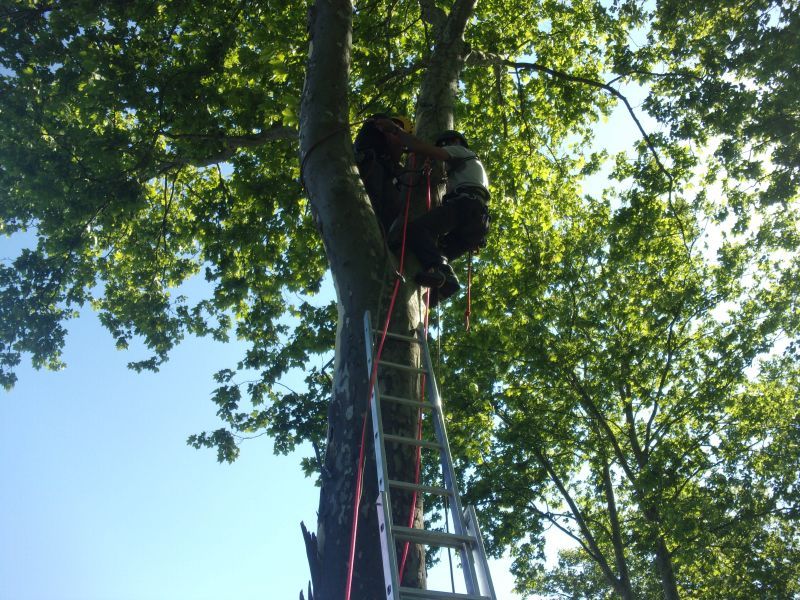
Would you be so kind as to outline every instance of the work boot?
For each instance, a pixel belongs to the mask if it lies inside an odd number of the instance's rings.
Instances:
[[[418,284],[424,287],[435,288],[438,292],[438,300],[446,299],[454,294],[460,287],[458,280],[451,266],[445,262],[426,271],[421,272],[416,275],[415,279]]]
[[[455,294],[460,288],[459,282],[452,268],[448,263],[445,263],[439,267],[440,271],[444,274],[445,279],[443,284],[439,288],[439,300],[444,300]]]

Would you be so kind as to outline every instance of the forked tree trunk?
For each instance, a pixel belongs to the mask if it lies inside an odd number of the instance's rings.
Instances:
[[[352,6],[349,0],[318,0],[309,15],[310,46],[305,89],[301,103],[301,171],[333,276],[339,304],[333,393],[329,404],[327,449],[324,462],[316,536],[306,535],[315,600],[343,600],[346,584],[362,429],[368,404],[369,385],[362,315],[369,309],[377,326],[383,324],[394,283],[395,264],[388,255],[375,218],[355,168],[349,128],[347,98],[352,26]],[[420,93],[420,131],[424,136],[452,125],[453,96],[462,63],[463,31],[476,0],[456,0],[448,18],[440,22],[440,37]],[[376,506],[377,488],[371,421],[367,418],[362,500],[360,506],[351,600],[380,599],[385,596]],[[390,330],[410,334],[421,318],[421,295],[412,282],[399,289]],[[387,447],[390,477],[409,481],[414,479],[415,464],[414,449]],[[384,413],[385,431],[409,437],[416,435],[417,417],[416,410],[395,408]],[[377,382],[382,391],[403,397],[411,397],[419,383],[410,376],[392,372]],[[411,545],[403,585],[425,587],[423,548]],[[419,348],[401,342],[387,343],[384,356],[394,362],[409,363]],[[393,494],[394,522],[406,525],[412,509],[409,495]],[[418,502],[414,510],[415,527],[422,522],[422,502]],[[418,266],[410,257],[409,274]]]

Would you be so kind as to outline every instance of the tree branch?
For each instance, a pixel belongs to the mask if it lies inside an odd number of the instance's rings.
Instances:
[[[431,25],[434,30],[434,39],[439,39],[439,34],[447,19],[447,15],[445,14],[444,10],[437,6],[436,5],[435,0],[419,0],[421,14],[423,21]]]
[[[238,136],[229,136],[217,134],[199,134],[187,133],[181,134],[165,132],[160,132],[165,138],[176,140],[191,140],[212,141],[221,144],[222,148],[219,152],[205,157],[191,158],[179,158],[161,165],[156,168],[155,174],[148,174],[140,176],[140,181],[146,181],[155,176],[160,176],[172,170],[190,166],[201,168],[227,161],[234,157],[241,149],[260,147],[272,141],[289,139],[296,140],[299,132],[293,128],[275,124],[271,128],[258,134]]]
[[[421,0],[421,7],[424,13],[427,6],[430,10],[428,17],[439,23],[435,33],[436,44],[428,67],[423,78],[417,103],[417,122],[419,126],[418,135],[423,138],[432,137],[435,132],[452,128],[455,98],[460,74],[464,64],[465,56],[464,34],[468,20],[472,16],[477,0],[454,0],[449,14],[444,21],[440,12],[433,10],[434,4],[431,0]]]
[[[635,489],[638,491],[637,479],[627,460],[621,447],[609,424],[595,404],[589,395],[583,388],[574,373],[566,373],[568,382],[569,381],[581,399],[581,404],[587,411],[597,422],[606,434],[622,467]]]
[[[673,341],[675,334],[674,329],[680,314],[680,310],[677,310],[668,327],[668,334],[666,342],[667,356],[656,393],[651,414],[647,421],[645,434],[644,447],[644,453],[649,454],[653,431],[652,430],[655,419],[659,410],[660,401],[663,396],[663,391],[671,368],[674,355]]]
[[[601,569],[609,582],[615,589],[618,585],[618,581],[604,557],[600,548],[583,517],[582,512],[559,477],[556,473],[552,465],[539,447],[534,446],[532,450],[537,459],[544,468],[568,505],[591,551],[589,555],[593,556],[598,565]]]
[[[566,526],[559,523],[556,517],[565,517],[568,515],[561,515],[543,511],[534,505],[530,505],[532,509],[543,518],[547,519],[550,523],[581,546],[591,558],[594,554],[587,544],[586,541]]]
[[[544,73],[554,78],[590,86],[603,90],[622,101],[641,134],[660,171],[666,176],[670,183],[670,189],[674,181],[673,177],[664,165],[649,135],[643,127],[627,97],[618,90],[607,83],[580,76],[572,75],[537,63],[519,62],[506,59],[498,55],[473,50],[468,58],[467,63],[477,65],[502,65],[517,70],[531,70]]]
[[[691,249],[687,241],[684,225],[674,206],[672,197],[674,188],[674,178],[662,161],[651,138],[642,125],[626,96],[608,83],[603,82],[580,76],[572,75],[537,63],[519,62],[513,61],[492,53],[472,51],[467,58],[467,64],[491,66],[499,64],[517,70],[531,70],[544,73],[554,78],[595,87],[603,90],[622,101],[640,132],[642,137],[660,172],[668,179],[668,204],[678,225],[680,235],[685,248],[689,254]]]

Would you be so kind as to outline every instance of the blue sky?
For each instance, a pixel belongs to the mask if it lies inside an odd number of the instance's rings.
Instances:
[[[275,457],[268,437],[247,441],[241,457],[234,465],[218,464],[212,451],[197,451],[184,444],[188,434],[219,426],[210,397],[213,371],[237,358],[238,348],[196,339],[179,347],[159,374],[135,374],[125,367],[131,355],[114,350],[113,339],[89,313],[71,324],[66,352],[67,370],[55,373],[22,368],[16,389],[0,397],[0,597],[4,600],[107,599],[296,598],[308,575],[299,524],[300,519],[314,527],[318,492],[298,468],[299,456]]]

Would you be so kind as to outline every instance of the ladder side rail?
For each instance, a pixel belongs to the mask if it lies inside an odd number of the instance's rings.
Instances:
[[[478,566],[478,575],[480,587],[480,593],[486,596],[492,600],[496,600],[497,598],[493,585],[489,568],[487,556],[475,509],[471,504],[466,510],[465,517],[468,532],[477,540],[474,553],[476,562]]]
[[[372,387],[372,393],[370,399],[370,404],[373,429],[373,439],[375,452],[379,491],[386,491],[389,497],[389,491],[386,482],[388,478],[388,466],[385,454],[384,436],[380,398],[378,377]],[[365,332],[367,359],[368,375],[371,379],[374,366],[374,341],[372,336],[369,310],[365,314]]]
[[[428,346],[424,331],[420,325],[417,331],[421,344],[423,359],[427,373],[426,382],[428,390],[429,401],[434,407],[432,411],[434,431],[440,447],[440,457],[443,470],[443,475],[445,486],[453,491],[454,504],[450,507],[454,515],[454,529],[456,534],[463,535],[465,531],[462,508],[457,490],[457,481],[452,461],[450,448],[445,426],[441,397],[438,390]]]
[[[487,596],[467,594],[444,592],[428,590],[421,590],[414,588],[401,587],[401,600],[490,600]]]
[[[440,457],[445,485],[452,493],[450,497],[450,511],[453,521],[454,532],[458,535],[467,535],[464,520],[464,516],[457,487],[457,481],[451,456],[451,452],[446,432],[441,398],[438,391],[427,341],[422,325],[417,328],[417,334],[420,340],[424,363],[427,371],[427,384],[429,400],[433,406],[432,417],[436,436],[441,446],[440,451]],[[479,579],[472,551],[466,544],[462,544],[459,553],[468,593],[473,594],[478,594],[480,588]]]
[[[391,508],[389,502],[387,493],[384,491],[380,491],[376,502],[376,506],[379,523],[379,529],[382,555],[383,559],[382,561],[385,585],[384,589],[387,600],[400,600],[400,586],[394,541],[394,538],[391,531]]]
[[[388,478],[388,466],[386,461],[378,381],[377,376],[372,389],[370,401],[373,429],[373,441],[376,458],[376,465],[378,484],[378,513],[383,560],[386,598],[390,600],[400,600],[399,591],[400,587],[394,537],[392,533],[393,522],[391,512],[390,490],[387,484]],[[374,365],[374,342],[369,311],[365,311],[364,324],[365,344],[367,357],[368,377],[371,379]]]

